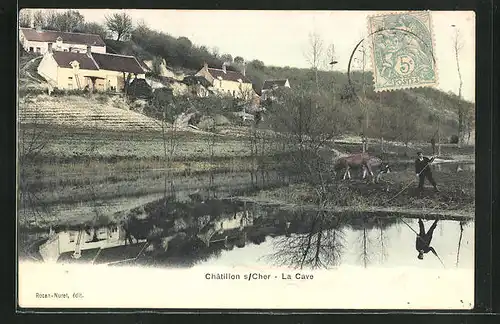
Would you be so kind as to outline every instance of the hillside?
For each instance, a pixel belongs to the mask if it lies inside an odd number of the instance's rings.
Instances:
[[[324,97],[346,115],[350,115],[346,127],[347,132],[359,135],[363,130],[369,136],[375,137],[382,136],[382,130],[371,131],[370,120],[376,119],[382,110],[387,118],[398,119],[394,116],[408,113],[406,109],[410,109],[411,116],[416,122],[417,138],[427,141],[439,131],[441,136],[448,140],[453,135],[457,135],[458,123],[458,110],[462,109],[464,113],[464,136],[474,133],[474,104],[460,99],[456,95],[443,92],[434,88],[420,88],[379,93],[375,93],[373,89],[373,79],[371,73],[352,72],[352,89],[366,101],[363,106],[352,96],[347,75],[341,72],[319,71],[318,76],[319,87]],[[125,42],[113,40],[105,40],[109,50],[118,53],[133,55],[142,60],[158,57],[165,59],[170,69],[187,73],[195,73],[206,61],[211,66],[220,67],[223,61],[232,60],[232,64],[228,69],[237,70],[241,69],[241,56],[233,59],[232,55],[209,52],[205,46],[195,46],[185,37],[175,38],[169,35],[142,27],[132,33],[131,39]],[[247,62],[245,71],[248,78],[252,80],[256,92],[260,94],[263,83],[267,79],[289,79],[292,89],[299,88],[307,92],[316,91],[314,72],[310,69],[305,69],[286,67],[267,66],[261,61],[255,60]]]
[[[421,88],[378,93],[374,92],[372,74],[368,73],[352,72],[350,84],[346,74],[340,72],[318,71],[317,88],[314,72],[310,69],[304,69],[285,67],[266,66],[261,60],[246,61],[245,73],[254,85],[255,92],[260,94],[264,81],[270,79],[288,79],[294,92],[300,91],[309,95],[316,92],[319,87],[323,102],[337,111],[342,120],[341,133],[348,135],[359,135],[363,133],[369,137],[383,137],[388,140],[411,141],[415,140],[426,141],[437,134],[446,142],[458,134],[458,110],[463,111],[464,136],[474,133],[474,104],[460,99],[455,94],[445,93],[433,88]],[[159,57],[166,60],[168,68],[186,75],[192,74],[201,68],[204,62],[213,67],[220,67],[223,62],[230,62],[229,70],[242,70],[243,56],[234,56],[226,53],[222,54],[213,49],[209,50],[207,46],[193,44],[187,37],[174,37],[165,33],[152,30],[145,25],[139,25],[132,32],[129,38],[125,41],[105,39],[108,52],[135,56],[140,60],[154,60]],[[19,83],[21,96],[32,89],[47,91],[47,85],[36,72],[37,58],[28,55],[21,58],[21,70]],[[363,99],[362,103],[353,95],[353,91]],[[178,99],[179,109],[185,106]],[[407,133],[410,125],[411,134]]]
[[[20,108],[18,113],[19,121],[23,124],[27,124],[50,125],[86,129],[127,130],[161,130],[161,125],[157,120],[150,118],[136,112],[124,109],[128,105],[119,98],[96,97],[68,96],[61,97],[44,95],[38,95],[34,96],[27,96],[20,98],[19,103]]]

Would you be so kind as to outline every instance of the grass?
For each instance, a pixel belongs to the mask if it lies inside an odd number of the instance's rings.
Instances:
[[[362,208],[383,207],[394,207],[424,209],[455,210],[473,212],[475,204],[474,173],[469,171],[463,171],[459,173],[448,171],[435,171],[433,173],[441,192],[436,193],[426,184],[423,194],[419,196],[416,191],[417,182],[415,180],[408,188],[407,185],[411,183],[415,176],[412,172],[392,172],[384,177],[384,181],[378,184],[372,184],[357,179],[350,182],[341,182],[330,188],[328,198],[328,206],[353,206]],[[254,196],[256,199],[295,204],[316,204],[318,200],[313,186],[304,183],[300,183],[268,191],[261,191]]]
[[[422,151],[426,155],[432,155],[432,148],[430,144],[426,143],[416,143],[411,145],[407,148],[403,145],[397,145],[390,143],[384,143],[384,150],[382,151],[381,143],[370,143],[368,147],[368,153],[375,155],[383,159],[392,160],[390,159],[407,158],[411,159],[415,158],[418,151]],[[441,144],[441,158],[452,158],[458,156],[468,156],[473,159],[475,152],[475,145],[463,145],[459,146],[455,144]],[[336,144],[332,147],[349,154],[358,153],[361,151],[361,144],[350,144],[345,143],[341,144]]]

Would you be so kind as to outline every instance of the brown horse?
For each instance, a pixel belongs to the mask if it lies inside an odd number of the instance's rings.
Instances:
[[[378,181],[382,173],[390,173],[390,169],[388,164],[383,164],[382,160],[376,157],[371,156],[367,153],[359,153],[357,154],[351,155],[339,158],[336,162],[334,167],[336,171],[344,170],[343,181],[347,178],[351,179],[350,169],[355,169],[362,168],[363,172],[363,178],[364,180],[369,172],[372,182]],[[379,171],[376,178],[374,176],[373,167],[379,167],[382,166]]]

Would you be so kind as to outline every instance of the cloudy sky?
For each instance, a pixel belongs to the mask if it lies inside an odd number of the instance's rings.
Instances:
[[[185,36],[198,45],[204,45],[210,48],[217,47],[221,53],[230,53],[233,57],[239,55],[248,60],[259,59],[267,65],[301,67],[309,67],[304,55],[307,48],[309,33],[314,32],[320,35],[325,45],[334,44],[338,63],[335,68],[342,71],[347,71],[349,57],[354,47],[367,33],[367,16],[376,13],[367,11],[206,11],[184,10],[125,10],[136,22],[143,20],[153,29],[171,34],[176,37]],[[463,80],[463,95],[466,100],[474,101],[475,95],[475,14],[471,11],[432,11],[432,17],[435,39],[435,49],[440,89],[457,93],[459,84],[456,64],[453,51],[453,36],[456,30],[450,25],[454,25],[460,30],[463,46],[460,56],[460,64]],[[87,21],[104,22],[105,15],[123,10],[101,10],[79,9]]]

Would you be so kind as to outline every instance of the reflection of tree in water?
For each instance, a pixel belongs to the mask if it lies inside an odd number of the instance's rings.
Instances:
[[[371,262],[369,254],[369,248],[368,248],[371,243],[371,240],[369,236],[368,229],[365,222],[363,222],[363,226],[360,232],[359,239],[361,244],[361,248],[360,259],[362,262],[364,267],[366,268],[369,263]]]
[[[457,253],[456,266],[457,268],[459,264],[460,251],[461,247],[461,243],[463,235],[464,227],[468,225],[469,223],[469,221],[460,221],[459,223],[460,231],[458,243]]]
[[[274,248],[275,252],[267,257],[270,261],[279,266],[287,266],[301,269],[305,267],[315,268],[326,268],[332,265],[338,265],[345,246],[345,236],[343,230],[340,229],[342,223],[340,218],[327,216],[325,212],[319,211],[310,221],[307,226],[308,230],[303,233],[297,233],[293,235],[277,237],[274,242]]]
[[[380,249],[380,262],[383,263],[387,260],[387,255],[388,257],[387,250],[387,244],[388,238],[386,234],[385,233],[385,226],[382,226],[384,220],[379,218],[378,217],[377,222],[379,225],[377,231],[377,239]]]
[[[350,219],[349,224],[352,229],[358,232],[357,238],[358,246],[360,250],[359,259],[365,268],[373,261],[372,256],[377,253],[374,249],[374,241],[376,241],[380,250],[380,262],[384,263],[387,257],[387,244],[388,238],[385,233],[387,228],[397,223],[397,218],[384,216],[385,217],[378,217],[359,214],[354,214],[349,217]]]

